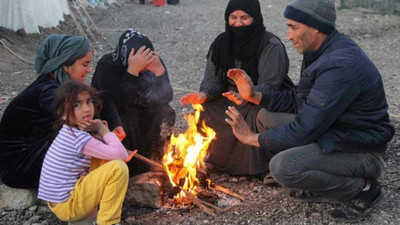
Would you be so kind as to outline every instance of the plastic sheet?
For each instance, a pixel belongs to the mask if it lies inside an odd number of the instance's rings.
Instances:
[[[63,14],[69,14],[69,8],[68,10],[67,0],[0,0],[0,26],[16,31],[19,29],[25,29],[25,33],[39,33],[39,26],[46,28],[51,27],[57,26],[59,22],[64,20]]]

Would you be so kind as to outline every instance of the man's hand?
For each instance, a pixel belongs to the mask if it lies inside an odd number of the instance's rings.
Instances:
[[[202,104],[207,100],[207,96],[205,93],[201,92],[194,92],[185,95],[180,98],[180,102],[182,106],[184,106],[190,104]]]
[[[222,94],[223,96],[227,98],[231,101],[235,103],[236,105],[240,105],[244,103],[244,101],[242,97],[237,93],[232,91],[228,91],[230,92],[226,92]]]
[[[117,128],[116,126],[112,132],[117,136],[120,141],[122,141],[126,136],[126,134],[122,126],[118,126]]]
[[[258,141],[258,138],[259,134],[253,133],[249,128],[247,124],[244,120],[242,115],[240,113],[235,107],[229,106],[227,110],[226,109],[226,113],[230,118],[231,119],[226,118],[225,120],[232,128],[233,133],[239,141],[240,141],[244,144],[253,146],[260,147],[260,145]]]
[[[261,101],[262,95],[261,93],[254,90],[254,85],[251,79],[244,70],[238,69],[229,69],[227,73],[227,77],[233,80],[235,83],[238,89],[240,96],[245,100],[253,103],[258,105]]]
[[[128,67],[127,71],[131,74],[135,76],[138,76],[140,72],[142,72],[154,58],[153,54],[150,48],[146,48],[146,46],[142,46],[137,52],[135,55],[135,49],[132,48],[132,49],[129,55],[128,62]]]

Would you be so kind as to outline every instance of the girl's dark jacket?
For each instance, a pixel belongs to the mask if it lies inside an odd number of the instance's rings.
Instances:
[[[286,125],[272,129],[260,134],[258,140],[263,149],[274,152],[278,152],[290,148],[317,142],[324,152],[340,151],[345,152],[385,152],[387,143],[394,136],[394,127],[389,123],[388,106],[380,73],[372,62],[356,43],[346,36],[334,30],[327,38],[317,51],[305,53],[302,70],[299,82],[295,90],[264,93],[260,104],[272,111],[297,113],[296,120]]]

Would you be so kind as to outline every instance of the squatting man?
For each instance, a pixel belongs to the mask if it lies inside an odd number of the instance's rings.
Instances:
[[[231,126],[234,134],[242,143],[258,147],[274,155],[269,165],[273,177],[281,184],[294,189],[289,195],[307,201],[321,199],[344,202],[343,206],[338,207],[328,213],[334,220],[349,222],[359,221],[369,214],[383,200],[383,193],[377,179],[381,174],[383,166],[382,157],[388,143],[394,135],[394,129],[389,120],[387,103],[380,73],[372,62],[355,42],[335,29],[336,14],[334,2],[329,0],[296,0],[288,4],[284,13],[288,27],[287,36],[299,54],[304,55],[299,82],[296,89],[289,91],[270,91],[266,93],[255,91],[253,84],[244,70],[230,69],[227,76],[237,84],[239,94],[231,91],[227,97],[236,103],[246,101],[263,106],[264,124],[278,124],[261,133],[253,133],[248,127],[238,110],[231,106],[226,111],[228,118],[224,120]]]

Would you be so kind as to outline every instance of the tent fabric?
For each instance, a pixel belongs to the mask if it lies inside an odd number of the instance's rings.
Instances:
[[[70,14],[68,6],[67,0],[0,0],[0,26],[16,31],[22,28],[25,29],[26,33],[39,33],[39,26],[46,28],[51,27],[58,26],[59,22],[64,20],[63,14]]]

